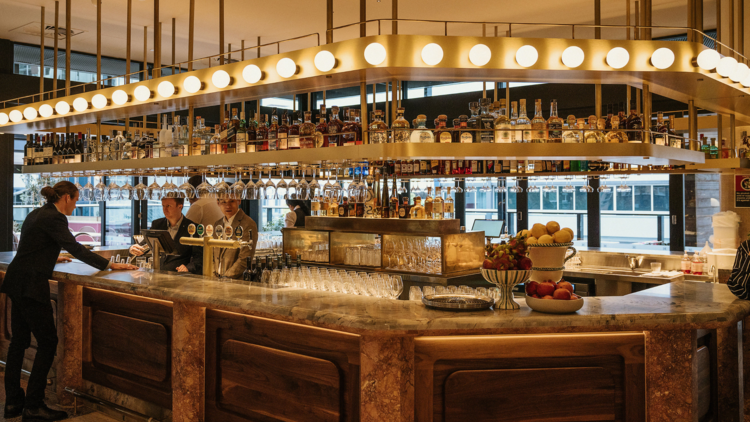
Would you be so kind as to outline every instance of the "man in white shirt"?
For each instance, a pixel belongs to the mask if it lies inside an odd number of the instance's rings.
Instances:
[[[201,224],[204,226],[211,225],[223,215],[215,199],[205,198],[190,198],[190,206],[185,217],[194,222],[196,225]],[[194,187],[197,188],[202,182],[202,176],[197,175],[190,178],[188,182]]]
[[[258,239],[258,231],[257,224],[239,208],[241,200],[227,199],[214,200],[220,208],[224,216],[213,223],[215,229],[219,226],[226,227],[231,226],[234,232],[239,225],[243,230],[243,241],[253,240],[251,246],[237,249],[216,248],[214,255],[214,271],[223,277],[237,279],[241,278],[247,266],[247,258],[253,258]]]

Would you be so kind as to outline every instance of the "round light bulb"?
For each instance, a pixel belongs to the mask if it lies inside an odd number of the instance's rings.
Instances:
[[[147,101],[151,96],[151,90],[147,87],[143,85],[137,87],[134,91],[134,95],[137,100],[142,101]]]
[[[192,94],[198,92],[202,87],[202,82],[198,77],[194,76],[188,76],[183,82],[183,87],[185,91]]]
[[[10,120],[15,123],[19,122],[23,119],[23,115],[21,111],[19,110],[12,110],[9,115]]]
[[[108,102],[108,100],[104,95],[100,94],[96,94],[92,99],[92,105],[97,109],[101,109],[107,106]]]
[[[122,105],[128,102],[129,98],[128,94],[123,90],[117,90],[113,93],[112,97],[112,101],[117,105]]]
[[[537,62],[538,58],[538,53],[536,49],[532,46],[528,45],[524,45],[516,51],[516,60],[519,65],[523,67],[529,67],[533,65]]]
[[[333,54],[329,51],[323,50],[316,54],[314,61],[315,66],[319,71],[323,72],[327,72],[331,70],[335,65],[336,60]]]
[[[28,107],[24,109],[23,113],[24,117],[28,120],[32,120],[36,118],[38,114],[37,115],[37,110],[32,107]]]
[[[374,65],[380,65],[386,58],[386,49],[382,44],[378,43],[371,43],[365,48],[364,55],[365,59],[369,64]]]
[[[44,104],[39,107],[39,113],[42,117],[46,118],[52,116],[54,112],[53,107],[48,104]]]
[[[442,60],[444,55],[443,50],[438,44],[434,43],[430,43],[423,47],[421,53],[421,57],[425,64],[432,66],[439,64]]]
[[[163,81],[157,86],[157,91],[161,97],[168,98],[172,96],[175,92],[175,88],[173,84],[171,82],[167,81]]]
[[[709,71],[714,70],[717,66],[722,56],[715,50],[711,49],[707,49],[700,52],[697,58],[697,63],[700,68],[704,70]]]
[[[563,52],[562,57],[562,61],[564,65],[570,68],[575,68],[579,66],[583,63],[585,56],[584,51],[580,47],[576,46],[571,46],[566,48]]]
[[[254,65],[247,65],[243,70],[242,75],[244,80],[248,83],[253,84],[258,82],[262,77],[262,72],[258,66]]]
[[[747,88],[750,88],[750,74],[748,74],[741,82],[742,85]]]
[[[490,61],[491,57],[491,51],[489,47],[483,44],[477,44],[471,48],[469,54],[469,58],[470,62],[476,66],[484,66]]]
[[[283,58],[277,63],[276,68],[277,72],[280,76],[284,78],[288,78],[294,75],[297,71],[296,64],[292,59],[288,58]]]
[[[658,69],[665,69],[669,68],[673,64],[675,60],[675,56],[673,52],[668,48],[659,48],[652,53],[651,60],[652,65]]]
[[[55,111],[56,111],[58,115],[63,115],[67,114],[70,110],[70,106],[67,102],[63,101],[59,101],[55,106]]]
[[[73,107],[76,111],[81,112],[87,110],[89,105],[87,101],[84,98],[80,97],[75,99],[73,103]]]
[[[629,54],[627,50],[621,47],[615,47],[609,51],[606,57],[607,64],[611,67],[615,69],[619,69],[627,65],[629,61]]]
[[[212,83],[215,87],[220,89],[225,88],[230,84],[231,79],[229,75],[226,71],[222,70],[217,70],[219,71],[214,72],[212,76]]]
[[[737,62],[734,58],[730,57],[723,57],[719,62],[716,68],[718,74],[723,77],[728,77],[734,72],[737,67]]]
[[[738,63],[735,71],[730,74],[730,79],[734,82],[739,82],[745,79],[745,78],[750,72],[750,68],[746,64],[742,63]]]
[[[5,113],[0,113],[0,125],[4,125],[8,123],[9,121],[9,116]]]

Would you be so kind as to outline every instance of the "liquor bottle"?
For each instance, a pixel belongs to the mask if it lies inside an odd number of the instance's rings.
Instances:
[[[535,102],[535,114],[531,121],[532,135],[531,143],[543,143],[547,142],[548,135],[547,130],[547,123],[543,116],[542,109],[541,99],[537,99]]]
[[[557,100],[553,99],[551,103],[550,117],[547,122],[548,134],[548,142],[553,143],[562,143],[562,135],[563,119],[558,116],[557,104]]]
[[[169,124],[169,120],[167,115],[163,115],[163,130],[159,134],[159,147],[161,148],[158,153],[158,157],[162,158],[169,157],[173,157],[174,145],[174,138],[173,127]],[[157,158],[156,156],[153,158]]]
[[[316,130],[315,126],[311,121],[312,115],[312,111],[304,111],[304,123],[299,126],[299,138],[300,148],[305,149],[315,148],[315,142]]]
[[[494,116],[489,112],[491,104],[491,100],[488,98],[483,98],[479,100],[481,113],[478,118],[477,123],[480,130],[478,138],[481,143],[494,143]]]
[[[27,140],[24,146],[24,165],[35,165],[34,160],[35,148],[32,141],[32,135],[27,133],[26,138]]]
[[[470,113],[470,117],[467,118],[467,128],[469,129],[472,136],[472,143],[480,141],[480,133],[476,130],[481,129],[481,120],[479,116],[479,111],[480,109],[479,102],[470,102],[469,105]]]
[[[328,147],[328,129],[326,121],[326,106],[321,106],[318,120],[318,124],[316,125],[315,140],[314,144],[316,148]]]
[[[366,191],[364,194],[359,194],[355,196],[354,201],[350,196],[350,206],[354,205],[353,206],[354,214],[353,216],[359,218],[365,218],[365,209],[366,207],[365,202],[367,194],[366,195]],[[362,179],[360,176],[360,184],[363,184]],[[350,215],[352,211],[350,207]]]
[[[341,135],[343,146],[353,146],[357,144],[358,137],[361,140],[361,134],[357,137],[358,126],[354,120],[355,118],[360,119],[357,117],[359,110],[350,110],[346,108],[345,109],[346,120],[342,129],[343,135]]]
[[[267,119],[267,115],[261,115],[259,124],[256,135],[257,138],[256,149],[260,146],[259,151],[269,151],[269,142],[268,135],[269,128],[266,123]]]
[[[339,111],[339,107],[334,105],[331,109],[331,113],[329,123],[327,124],[328,138],[328,147],[334,147],[343,146],[343,141],[340,135],[336,135],[342,132],[344,126],[338,115]]]
[[[189,150],[190,141],[189,136],[189,123],[186,117],[183,125],[183,119],[179,116],[175,116],[175,121],[173,122],[176,128],[175,132],[177,135],[177,147],[176,156],[186,156],[190,155]]]
[[[132,151],[132,140],[130,132],[126,131],[124,133],[124,142],[121,149],[121,160],[130,160]]]
[[[288,149],[301,149],[300,137],[300,133],[301,125],[299,121],[297,112],[294,112],[291,123],[289,126],[288,139]]]
[[[412,143],[434,143],[435,139],[433,133],[426,128],[426,116],[420,113],[415,120],[416,124],[415,130],[411,132],[410,141]],[[425,172],[420,174],[426,174]]]
[[[122,159],[121,149],[125,142],[125,139],[122,131],[113,131],[113,138],[109,146],[109,157],[106,159],[117,160]]]
[[[260,151],[260,147],[258,144],[258,140],[257,131],[258,125],[254,117],[247,121],[246,128],[246,152],[256,152]]]
[[[519,102],[519,115],[516,121],[515,127],[518,131],[516,133],[516,142],[527,143],[531,142],[532,138],[532,130],[531,121],[528,119],[526,109],[526,100],[522,98]]]
[[[314,195],[311,200],[311,216],[321,216],[321,205],[320,200],[318,195]]]
[[[44,164],[53,164],[53,157],[54,147],[52,142],[53,136],[50,134],[45,135],[43,151],[44,157],[44,161],[43,159]]]
[[[506,112],[506,99],[501,99],[498,103],[499,111],[498,115],[494,122],[495,133],[494,134],[494,143],[511,143],[512,141],[511,121]]]
[[[421,197],[418,196],[414,198],[414,204],[409,211],[411,219],[425,219],[425,207],[421,203]],[[403,199],[407,202],[407,197]]]
[[[606,110],[606,117],[607,115],[605,122],[605,129],[609,131],[613,128],[612,123],[613,111],[612,107],[614,107],[610,104],[608,104]]]
[[[232,154],[237,152],[237,140],[236,136],[240,125],[240,120],[236,108],[231,108],[232,114],[231,119],[227,122],[225,139],[226,145],[225,153],[229,153]]]
[[[563,143],[580,143],[581,134],[578,130],[577,121],[574,115],[570,115],[567,119],[567,129],[563,131],[562,140]]]
[[[268,128],[267,134],[268,144],[268,151],[274,151],[279,149],[278,140],[278,127],[279,129],[278,121],[277,108],[272,109],[271,122]]]
[[[67,139],[66,146],[66,163],[74,163],[75,161],[74,153],[75,149],[75,142],[76,142],[74,133],[70,133]],[[105,138],[104,136],[101,138]]]
[[[511,104],[510,114],[511,136],[511,142],[517,142],[521,138],[520,134],[516,132],[517,126],[516,126],[518,118],[518,109],[516,101],[512,101]]]
[[[440,220],[444,219],[444,215],[445,211],[444,202],[445,202],[442,195],[442,189],[439,185],[437,188],[436,186],[436,191],[432,206],[432,214],[431,218],[434,219]]]
[[[446,219],[455,219],[455,212],[454,201],[451,195],[451,187],[447,187],[446,196],[444,200],[444,214]]]
[[[627,143],[628,141],[627,135],[619,129],[619,116],[612,116],[611,123],[612,129],[605,134],[605,143]]]
[[[248,282],[252,281],[251,280],[252,274],[252,257],[247,257],[246,260],[246,268],[242,276],[243,281]]]
[[[720,158],[719,155],[719,147],[718,142],[715,137],[711,139],[710,148],[710,158],[715,159]]]
[[[410,126],[408,121],[404,118],[405,108],[401,107],[397,109],[397,118],[393,122],[390,129],[393,129],[393,143],[406,143],[410,141]]]
[[[741,139],[739,141],[738,146],[739,144],[738,158],[748,158],[750,153],[750,137],[749,139],[747,131],[742,131],[741,135]],[[730,158],[731,155],[728,150],[725,158]],[[724,147],[722,151],[722,156],[725,156],[724,151]]]
[[[362,126],[360,118],[361,114],[361,110],[355,109],[350,112],[352,121],[353,119],[354,130],[356,135],[355,142],[356,145],[363,145],[363,137]]]
[[[154,158],[157,153],[155,153],[155,149],[158,148],[158,144],[157,140],[152,133],[149,133],[149,135],[146,143],[147,157],[145,158]]]
[[[196,122],[191,135],[189,153],[192,157],[193,156],[203,155],[202,150],[202,130],[200,122],[201,122],[201,117],[196,115]],[[134,138],[134,142],[137,140],[137,134]]]
[[[247,152],[247,125],[244,112],[240,112],[240,119],[238,127],[236,129],[236,137],[235,135],[236,143],[236,153],[243,153]]]
[[[290,128],[287,113],[283,113],[280,123],[278,126],[277,137],[277,150],[285,150],[289,149],[289,132]]]
[[[387,143],[388,139],[388,127],[382,119],[383,110],[374,110],[374,118],[372,122],[369,126],[369,139],[370,143],[375,144],[383,144]]]
[[[222,139],[221,138],[221,125],[215,125],[214,129],[214,133],[210,140],[209,145],[209,153],[213,155],[215,154],[219,154],[223,153],[221,143]]]
[[[329,198],[321,198],[320,202],[321,206],[321,216],[330,216],[335,217],[331,211],[330,213],[330,202]]]
[[[52,137],[53,141],[53,149],[52,164],[59,164],[60,162],[59,147],[60,149],[59,140],[59,135],[54,133]],[[24,145],[24,165],[26,162],[25,158],[25,154],[26,150]]]
[[[382,183],[382,191],[380,194],[380,210],[379,212],[380,218],[390,218],[390,208],[388,192],[388,179],[387,174],[384,173]]]
[[[394,175],[393,181],[391,197],[390,197],[388,202],[389,206],[389,214],[390,218],[399,218],[399,201],[397,193],[397,179]]]
[[[452,135],[451,131],[447,129],[447,116],[443,114],[440,114],[435,121],[436,123],[434,135],[435,142],[442,143],[452,143]]]
[[[424,205],[425,213],[425,218],[430,219],[432,219],[433,205],[432,188],[428,186]]]
[[[398,218],[401,219],[407,219],[411,218],[411,210],[412,206],[409,203],[409,199],[410,198],[406,197],[401,198],[403,199],[401,204],[398,209]],[[416,197],[415,200],[416,202]]]
[[[347,196],[343,196],[341,204],[336,205],[338,206],[336,214],[340,217],[345,218],[350,216],[349,211],[349,199]]]
[[[643,128],[643,122],[640,116],[636,113],[635,102],[632,102],[631,107],[630,114],[627,119],[626,124],[626,128],[630,131],[626,134],[628,134],[628,138],[630,143],[641,143],[643,142],[641,129]]]
[[[82,135],[80,132],[79,135],[76,139],[75,142],[73,149],[73,162],[75,163],[79,163],[83,162],[83,150],[82,146],[83,144],[82,139]]]
[[[597,125],[598,119],[594,114],[589,117],[589,130],[584,133],[584,143],[598,143],[602,142],[601,136],[597,129]]]

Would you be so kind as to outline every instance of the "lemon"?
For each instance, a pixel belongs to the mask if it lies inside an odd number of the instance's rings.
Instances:
[[[538,223],[537,223],[531,228],[531,232],[530,230],[532,236],[537,238],[538,239],[542,237],[543,236],[548,234],[545,225]]]
[[[538,243],[541,244],[550,244],[555,243],[552,236],[545,234],[538,239]]]
[[[555,221],[551,221],[546,224],[546,229],[548,233],[548,234],[552,235],[558,231],[560,230],[560,224]]]

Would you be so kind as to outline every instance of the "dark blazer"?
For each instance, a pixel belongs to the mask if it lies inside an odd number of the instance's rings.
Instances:
[[[49,303],[50,299],[49,281],[51,277],[62,248],[81,261],[100,270],[105,270],[109,264],[108,260],[88,250],[84,246],[77,242],[68,227],[68,221],[65,215],[58,211],[54,204],[49,203],[31,212],[26,218],[22,226],[21,235],[17,252],[7,270],[0,292],[17,297],[26,297],[42,303]]]
[[[202,247],[196,247],[179,244],[180,237],[190,237],[187,228],[190,224],[196,224],[183,216],[181,224],[174,239],[177,247],[177,255],[163,255],[161,259],[161,269],[165,271],[176,271],[178,266],[185,265],[191,274],[202,274],[203,252]],[[168,230],[168,222],[166,218],[162,218],[152,221],[151,230]]]
[[[294,211],[296,215],[295,227],[305,227],[305,219],[306,215],[304,210],[300,207],[295,210]]]

